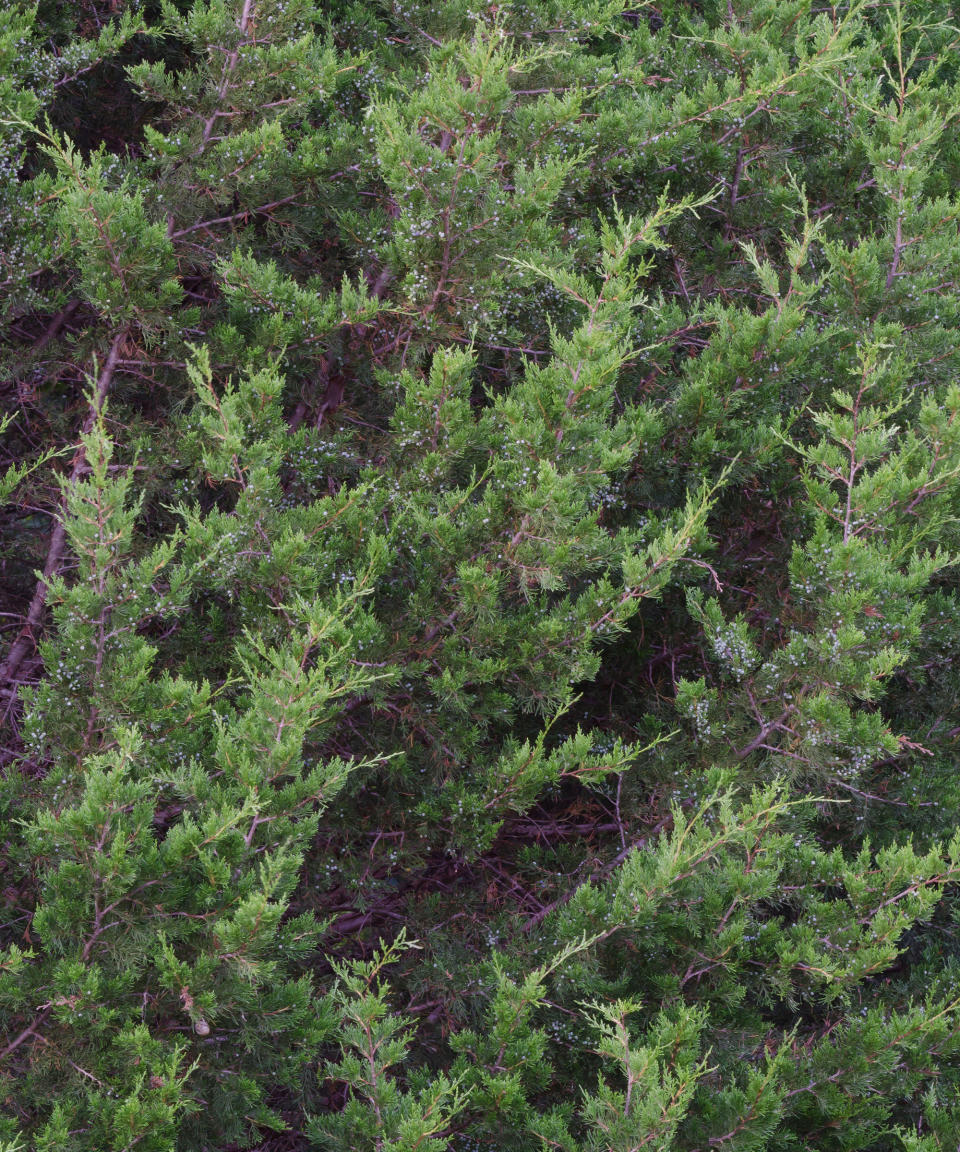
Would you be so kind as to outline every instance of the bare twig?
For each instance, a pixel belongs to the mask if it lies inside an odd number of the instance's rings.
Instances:
[[[33,352],[40,352],[57,336],[67,322],[73,315],[79,307],[80,301],[76,298],[71,301],[53,317],[46,330],[33,346]]]
[[[295,201],[299,198],[300,193],[296,193],[254,208],[247,208],[231,214],[212,219],[199,222],[185,228],[175,231],[170,230],[168,225],[168,238],[175,240],[200,230],[210,229],[218,225],[239,221],[247,223],[251,217],[262,216],[269,216],[272,210]],[[169,222],[173,219],[170,215]]]
[[[1,1062],[32,1036],[36,1034],[38,1029],[44,1024],[51,1013],[53,1005],[49,1005],[41,1011],[31,1024],[26,1028],[0,1052],[0,1062]]]

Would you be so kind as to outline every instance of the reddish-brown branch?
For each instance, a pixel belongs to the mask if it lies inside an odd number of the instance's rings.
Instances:
[[[45,1023],[52,1010],[52,1005],[47,1007],[15,1038],[0,1052],[0,1063],[16,1050],[19,1046],[36,1033],[39,1028]]]
[[[185,228],[175,231],[168,230],[168,238],[172,240],[179,239],[194,232],[237,221],[247,223],[251,217],[260,216],[269,216],[274,209],[296,201],[301,193],[296,193],[254,208],[247,208],[229,215],[199,222]]]

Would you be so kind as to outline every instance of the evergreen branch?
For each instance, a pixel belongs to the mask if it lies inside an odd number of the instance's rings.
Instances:
[[[83,474],[86,466],[86,455],[82,443],[76,450],[72,467],[61,498],[60,511],[51,534],[45,564],[31,600],[21,629],[0,668],[0,684],[10,684],[14,682],[25,659],[36,647],[41,627],[50,581],[59,574],[66,550],[67,534],[63,514],[68,494]],[[113,379],[121,349],[129,333],[125,330],[115,335],[89,404],[89,410],[81,429],[82,438],[90,433],[101,412]]]
[[[548,916],[568,903],[581,888],[589,887],[608,877],[636,850],[638,851],[646,847],[650,840],[672,824],[674,817],[672,813],[646,831],[644,835],[628,844],[609,861],[593,872],[586,879],[540,910],[523,924],[521,931],[529,934]]]

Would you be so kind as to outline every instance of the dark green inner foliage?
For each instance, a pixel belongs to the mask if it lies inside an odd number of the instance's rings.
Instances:
[[[803,1152],[949,1152],[960,1142],[960,706],[960,198],[960,11],[944,0],[11,0],[0,9],[0,711],[0,1151],[5,1152]]]

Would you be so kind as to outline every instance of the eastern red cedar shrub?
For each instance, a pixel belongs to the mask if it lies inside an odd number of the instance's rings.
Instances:
[[[942,1152],[960,1140],[960,979],[956,927],[960,848],[956,775],[960,447],[957,16],[942,0],[572,2],[359,4],[310,0],[88,0],[76,5],[16,2],[0,13],[0,297],[4,366],[0,856],[0,1148],[66,1152],[413,1149],[724,1152],[794,1149]]]

